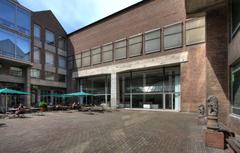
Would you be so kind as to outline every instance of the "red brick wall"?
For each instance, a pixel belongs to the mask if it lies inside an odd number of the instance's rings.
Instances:
[[[182,106],[181,110],[187,112],[192,111],[190,112],[195,112],[198,110],[198,106],[201,104],[205,104],[206,100],[206,60],[205,55],[206,57],[206,51],[205,44],[199,44],[201,45],[197,45],[186,48],[189,54],[188,55],[188,62],[186,63],[181,64],[181,98]]]
[[[214,11],[208,12],[207,15],[206,19],[207,27],[206,25],[207,31],[207,41],[206,45],[207,49],[206,55],[207,69],[207,96],[213,95],[217,96],[217,97],[219,101],[219,115],[220,121],[226,123],[229,110],[228,91],[228,78],[227,55],[227,46],[228,42],[227,39],[228,35],[227,30],[227,22],[226,13],[224,8]]]
[[[141,5],[138,5],[137,7],[121,13],[104,21],[94,25],[82,31],[70,36],[70,40],[72,44],[74,51],[78,52],[97,46],[117,40],[123,38],[127,37],[156,28],[159,28],[165,25],[171,24],[175,22],[182,21],[185,19],[185,6],[183,0],[149,0]]]

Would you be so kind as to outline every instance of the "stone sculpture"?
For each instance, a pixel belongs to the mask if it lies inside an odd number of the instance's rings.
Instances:
[[[213,96],[209,96],[209,98],[207,100],[207,120],[208,118],[207,124],[207,128],[212,129],[218,129],[218,101],[217,97]]]

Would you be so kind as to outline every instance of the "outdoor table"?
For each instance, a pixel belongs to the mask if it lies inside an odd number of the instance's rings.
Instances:
[[[14,113],[18,110],[15,108],[9,108],[8,111],[12,113]]]
[[[40,108],[31,108],[32,113],[33,112],[36,112],[40,110]]]

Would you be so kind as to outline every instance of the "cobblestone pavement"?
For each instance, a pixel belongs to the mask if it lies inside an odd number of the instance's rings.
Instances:
[[[197,125],[196,114],[185,113],[163,112],[135,111],[117,111],[119,112],[105,113],[95,113],[93,116],[85,113],[77,112],[70,113],[62,112],[45,113],[45,116],[37,116],[31,115],[27,118],[21,119],[0,119],[0,123],[5,123],[6,125],[0,127],[0,153],[206,153],[211,151],[204,147],[201,134],[202,128]]]

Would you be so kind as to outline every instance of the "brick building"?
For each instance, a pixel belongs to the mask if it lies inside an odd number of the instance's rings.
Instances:
[[[74,32],[69,35],[69,63],[74,63],[74,67],[69,64],[69,70],[73,76],[69,78],[69,85],[76,85],[81,90],[98,94],[94,97],[91,97],[89,101],[97,103],[107,102],[110,106],[114,108],[118,107],[140,109],[159,109],[177,111],[196,111],[198,106],[206,101],[206,77],[207,73],[206,69],[207,61],[205,57],[207,52],[205,33],[206,22],[204,13],[199,17],[188,19],[186,17],[184,1],[177,1],[147,0],[141,2]],[[87,101],[82,98],[81,103]]]
[[[236,0],[221,0],[213,1],[209,0],[205,1],[201,1],[186,0],[185,3],[186,7],[186,11],[187,17],[193,17],[197,16],[202,13],[206,14],[206,21],[207,25],[206,29],[207,37],[207,65],[207,88],[206,92],[208,96],[211,95],[215,95],[219,98],[220,116],[221,121],[239,134],[240,132],[240,117],[239,119],[240,111],[240,97],[239,68],[240,50],[239,41],[240,31],[239,33],[240,25],[240,1]]]
[[[207,97],[211,95],[217,96],[219,100],[219,117],[221,121],[239,133],[240,116],[239,91],[239,59],[240,55],[239,38],[239,4],[237,0],[226,1],[222,0],[213,1],[173,0],[166,1],[162,0],[144,0],[118,12],[69,34],[66,33],[51,11],[32,12],[16,2],[6,1],[0,2],[0,7],[4,7],[1,3],[15,5],[21,8],[27,12],[27,21],[24,30],[13,28],[5,21],[5,17],[0,15],[0,30],[2,36],[9,37],[2,34],[3,29],[15,34],[26,37],[28,49],[23,53],[32,58],[19,57],[15,46],[14,57],[3,52],[11,47],[10,43],[3,42],[8,48],[1,48],[0,55],[1,60],[0,71],[0,87],[8,87],[32,92],[31,96],[26,97],[28,105],[36,105],[41,99],[51,104],[61,103],[62,99],[45,95],[56,93],[78,91],[93,92],[96,96],[79,98],[80,103],[93,103],[97,104],[106,103],[113,108],[160,110],[190,112],[196,112],[200,104],[206,104]],[[0,41],[8,41],[4,37],[0,37]],[[11,75],[12,71],[21,76]],[[21,95],[19,99],[15,102],[21,101]]]
[[[0,68],[0,88],[8,88],[18,90],[31,92],[31,95],[25,96],[20,95],[18,96],[14,95],[14,96],[9,95],[8,107],[15,107],[20,103],[30,106],[37,106],[39,101],[45,101],[49,104],[54,104],[62,102],[62,98],[48,96],[46,95],[65,93],[67,88],[66,81],[66,76],[67,72],[66,67],[66,45],[67,35],[65,31],[51,11],[47,11],[33,12],[22,6],[17,1],[4,0],[0,2],[1,15],[0,16]],[[3,106],[4,96],[2,96],[1,99],[0,111],[5,111]]]

